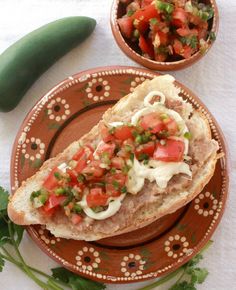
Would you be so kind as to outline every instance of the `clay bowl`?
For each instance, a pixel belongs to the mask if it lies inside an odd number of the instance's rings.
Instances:
[[[114,0],[111,10],[111,14],[110,18],[111,28],[115,39],[118,45],[125,54],[133,60],[139,64],[143,66],[153,70],[166,71],[178,70],[183,69],[190,66],[200,60],[209,50],[212,46],[213,42],[208,38],[207,41],[207,45],[208,45],[207,49],[203,52],[198,51],[194,54],[188,59],[171,60],[163,62],[152,60],[142,56],[140,50],[137,45],[128,40],[123,37],[120,30],[118,25],[117,20],[125,14],[125,5],[119,0]],[[209,22],[209,31],[214,32],[216,36],[217,34],[219,23],[219,15],[217,5],[215,0],[202,0],[200,1],[211,5],[214,11],[214,16]]]

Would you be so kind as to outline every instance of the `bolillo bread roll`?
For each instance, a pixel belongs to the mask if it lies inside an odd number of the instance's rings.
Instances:
[[[37,173],[26,180],[10,199],[8,210],[9,216],[14,223],[22,225],[43,224],[54,236],[70,239],[92,241],[129,232],[145,226],[151,223],[165,215],[172,213],[185,205],[198,195],[213,176],[217,159],[218,143],[211,138],[211,131],[206,117],[201,113],[193,109],[191,104],[183,100],[179,95],[179,89],[174,86],[174,78],[168,74],[163,76],[159,76],[151,80],[146,80],[131,93],[124,97],[111,108],[106,111],[103,116],[101,121],[79,140],[74,142],[59,155],[46,161]],[[92,144],[96,149],[101,139],[99,128],[103,124],[109,124],[119,122],[130,122],[135,114],[145,108],[144,99],[152,91],[157,91],[165,97],[164,105],[168,110],[172,110],[179,114],[187,127],[191,135],[188,146],[188,158],[183,162],[185,166],[188,166],[190,173],[186,174],[182,171],[176,171],[167,182],[166,186],[148,178],[144,179],[144,184],[138,192],[129,193],[129,185],[128,192],[123,199],[118,211],[110,217],[98,220],[85,215],[82,221],[77,224],[73,224],[64,213],[60,210],[50,217],[43,214],[39,209],[34,207],[30,198],[32,192],[39,190],[52,169],[71,160],[74,155],[83,144]],[[129,174],[130,181],[136,173],[135,169],[131,168]],[[138,185],[134,178],[134,184]]]

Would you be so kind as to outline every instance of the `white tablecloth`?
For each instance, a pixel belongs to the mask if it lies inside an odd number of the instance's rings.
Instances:
[[[112,0],[0,0],[0,53],[25,34],[42,25],[56,19],[73,15],[87,15],[97,19],[97,27],[92,36],[80,46],[69,53],[48,70],[30,89],[18,107],[10,113],[0,113],[0,185],[10,189],[9,178],[10,156],[13,142],[17,131],[26,114],[35,102],[54,85],[68,76],[88,68],[107,65],[137,65],[129,59],[120,51],[113,38],[110,27],[109,20],[110,9]],[[235,124],[236,106],[236,49],[236,0],[218,0],[220,15],[220,29],[216,43],[206,57],[192,67],[185,70],[173,73],[178,80],[186,85],[198,95],[208,107],[219,123],[224,133],[229,146],[232,161],[231,176],[231,188],[226,210],[223,220],[213,236],[214,244],[205,255],[205,259],[202,264],[209,268],[210,274],[205,283],[197,288],[212,290],[236,289],[236,201],[236,128]],[[0,275],[0,289],[5,290],[35,290],[39,288],[17,269],[13,265],[7,264],[4,270]],[[20,249],[29,263],[43,270],[47,271],[56,264],[38,249],[26,234]],[[108,287],[109,290],[122,289],[136,289],[149,282],[134,284],[127,286],[112,285]],[[168,289],[166,285],[157,289]]]

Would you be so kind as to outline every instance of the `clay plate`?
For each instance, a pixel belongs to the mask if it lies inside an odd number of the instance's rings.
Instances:
[[[125,54],[132,59],[138,63],[150,69],[162,71],[178,70],[183,69],[190,66],[202,58],[209,50],[212,46],[213,43],[208,39],[207,41],[208,47],[204,53],[202,53],[199,51],[192,55],[189,59],[185,59],[174,61],[170,61],[160,62],[143,57],[139,52],[139,48],[133,43],[126,40],[122,35],[120,31],[119,27],[117,23],[117,19],[122,17],[125,13],[125,5],[119,0],[114,0],[112,5],[111,10],[110,22],[113,35],[118,45]],[[217,35],[219,23],[219,15],[217,5],[215,0],[204,0],[200,2],[203,2],[207,4],[210,4],[214,11],[214,15],[213,19],[209,21],[209,25],[210,29],[209,30],[213,32]]]
[[[204,105],[191,91],[177,81],[175,85],[181,88],[181,95],[192,103],[195,108],[203,112],[209,120],[213,137],[220,143],[220,151],[225,154],[217,163],[215,173],[212,179],[200,194],[188,205],[174,213],[163,218],[146,227],[127,234],[94,242],[77,241],[55,238],[42,226],[28,226],[27,230],[30,236],[44,252],[60,264],[72,271],[88,278],[109,283],[126,283],[144,280],[161,276],[175,270],[194,256],[208,241],[216,228],[223,214],[228,190],[228,180],[227,157],[225,143],[221,132],[216,122]],[[34,106],[25,119],[16,138],[12,153],[11,172],[11,183],[13,192],[20,186],[21,182],[35,173],[40,167],[44,161],[62,151],[65,147],[88,131],[101,117],[104,111],[114,104],[117,100],[133,90],[136,86],[146,79],[150,79],[159,74],[142,69],[116,66],[93,69],[71,76],[56,86],[49,92]]]

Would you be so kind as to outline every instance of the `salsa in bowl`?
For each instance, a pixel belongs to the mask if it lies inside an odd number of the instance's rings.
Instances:
[[[199,59],[208,51],[215,39],[218,26],[218,11],[214,0],[205,1],[199,0],[119,0],[115,0],[112,8],[111,21],[112,31],[119,46],[126,54],[137,62],[151,69],[166,70],[171,70],[180,69],[190,65]]]

